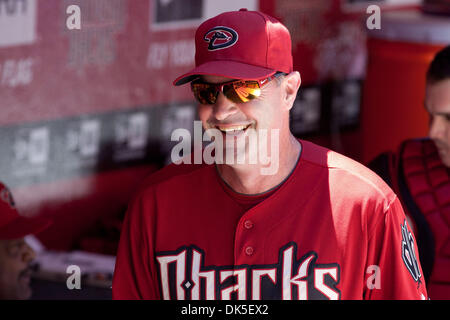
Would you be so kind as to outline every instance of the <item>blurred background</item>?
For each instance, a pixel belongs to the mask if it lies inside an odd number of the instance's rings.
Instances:
[[[262,11],[279,19],[290,29],[293,43],[294,67],[302,75],[302,85],[291,115],[292,130],[295,135],[335,150],[366,164],[381,152],[396,149],[403,139],[427,136],[428,116],[423,106],[426,69],[435,53],[450,42],[450,1],[392,0],[367,1],[363,0],[20,0],[0,0],[0,180],[10,187],[20,212],[26,216],[49,215],[56,222],[36,238],[30,240],[38,251],[37,271],[33,281],[35,299],[107,299],[111,297],[110,285],[121,225],[128,201],[143,178],[168,163],[171,148],[174,144],[169,138],[176,127],[192,130],[196,114],[196,105],[188,86],[174,88],[171,81],[194,66],[194,30],[203,21],[222,12],[244,8]],[[83,275],[83,290],[68,290],[66,267],[72,264],[79,265]],[[68,30],[66,23],[70,15],[65,11],[72,4],[81,8],[81,29]],[[374,14],[366,9],[374,3],[381,9],[379,29],[367,21]]]

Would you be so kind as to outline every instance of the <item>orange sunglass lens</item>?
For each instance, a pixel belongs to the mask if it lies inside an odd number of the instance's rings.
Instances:
[[[223,85],[223,92],[226,97],[230,100],[236,103],[242,103],[247,102],[255,98],[260,96],[261,92],[258,82],[254,81],[236,81],[231,83]],[[192,83],[192,90],[194,95],[201,104],[215,104],[219,90],[219,86],[211,84],[203,83]]]
[[[235,85],[234,90],[243,102],[246,102],[260,96],[261,92],[261,91],[257,82],[247,82],[242,85]]]
[[[227,97],[231,100],[238,103],[248,102],[248,101],[260,96],[261,91],[257,82],[255,81],[238,81],[235,82],[227,88],[224,88],[224,92]]]

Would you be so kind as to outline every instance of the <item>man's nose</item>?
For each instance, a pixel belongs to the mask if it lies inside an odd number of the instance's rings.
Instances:
[[[221,91],[218,95],[216,102],[213,106],[213,115],[217,120],[222,121],[224,120],[233,114],[237,112],[237,106],[233,102],[226,98],[224,94]]]
[[[443,138],[445,126],[443,122],[442,124],[442,120],[432,116],[430,120],[429,137],[433,140],[439,140]]]
[[[27,244],[25,244],[22,252],[22,256],[21,257],[24,262],[28,263],[32,261],[36,258],[36,254],[34,250]]]

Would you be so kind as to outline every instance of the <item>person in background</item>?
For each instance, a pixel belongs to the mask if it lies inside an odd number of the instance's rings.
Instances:
[[[20,215],[15,205],[11,192],[4,184],[0,182],[0,300],[22,300],[29,299],[32,294],[32,290],[30,286],[31,272],[31,263],[35,257],[35,253],[32,248],[28,245],[24,238],[26,235],[38,233],[50,225],[51,221],[43,217],[38,217],[28,218]]]
[[[428,137],[424,138],[409,139],[402,142],[396,152],[386,152],[373,159],[369,166],[391,186],[400,198],[406,213],[410,220],[417,238],[421,263],[426,281],[430,299],[450,299],[450,224],[450,45],[437,53],[429,66],[426,76],[426,86],[424,106],[429,115],[429,128]]]

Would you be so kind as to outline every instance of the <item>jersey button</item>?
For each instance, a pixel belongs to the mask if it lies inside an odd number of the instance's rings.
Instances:
[[[250,256],[253,255],[254,251],[254,248],[251,246],[249,246],[245,248],[245,251],[246,255]]]
[[[253,228],[254,225],[252,221],[250,220],[246,220],[244,223],[244,227],[249,230],[249,229]]]

